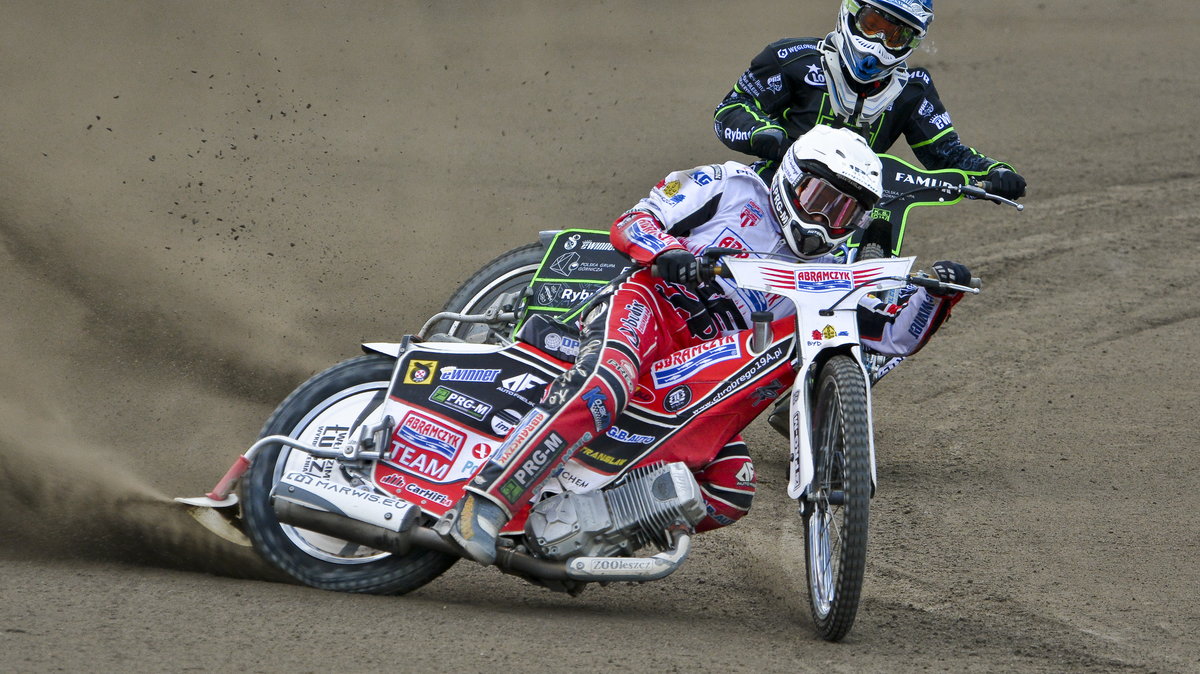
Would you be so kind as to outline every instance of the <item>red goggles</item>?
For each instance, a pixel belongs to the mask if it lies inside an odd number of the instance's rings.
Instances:
[[[820,218],[822,223],[833,237],[841,237],[846,235],[848,230],[856,228],[860,225],[866,210],[856,199],[844,193],[822,178],[806,174],[797,185],[792,201],[798,215],[806,214],[811,218]]]
[[[917,37],[917,31],[913,28],[894,17],[870,5],[863,5],[855,18],[858,30],[865,37],[882,42],[888,49],[900,49],[910,46]]]

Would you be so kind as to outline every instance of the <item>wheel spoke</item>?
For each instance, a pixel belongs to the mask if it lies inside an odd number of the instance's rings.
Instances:
[[[829,640],[838,640],[848,632],[853,623],[860,595],[866,548],[867,512],[870,491],[869,434],[865,422],[867,405],[865,384],[859,366],[848,356],[834,356],[824,366],[817,379],[815,402],[812,412],[812,444],[814,474],[803,509],[810,598],[813,617],[822,636]]]
[[[337,554],[342,557],[352,557],[356,555],[363,546],[352,542],[346,542],[346,545],[339,550]]]

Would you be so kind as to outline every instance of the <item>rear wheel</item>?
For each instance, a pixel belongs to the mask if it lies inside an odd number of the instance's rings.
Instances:
[[[882,245],[875,243],[868,243],[860,245],[857,260],[866,260],[887,257]]]
[[[298,582],[321,589],[378,594],[402,594],[426,584],[446,570],[459,558],[419,547],[403,557],[278,522],[271,503],[271,490],[285,471],[302,471],[350,486],[350,478],[334,459],[320,459],[300,450],[275,445],[257,453],[239,488],[244,527],[258,554]],[[345,435],[355,432],[384,401],[395,363],[394,358],[376,354],[350,359],[312,377],[287,397],[268,420],[259,436],[286,435],[313,446],[329,446]]]
[[[539,243],[532,243],[511,250],[490,261],[469,278],[450,298],[442,310],[467,314],[482,314],[492,308],[501,308],[510,304],[512,309],[520,310],[522,293],[529,287],[545,253],[545,248]],[[509,338],[516,322],[503,320],[485,324],[444,320],[435,325],[434,332],[445,333],[468,341],[482,343],[495,343],[498,336]]]
[[[870,446],[866,384],[857,363],[846,355],[835,355],[826,362],[819,374],[811,422],[814,466],[814,477],[806,495],[800,499],[805,532],[807,576],[812,616],[820,634],[825,640],[838,641],[848,633],[854,622],[861,592],[866,560],[869,504],[871,495]]]

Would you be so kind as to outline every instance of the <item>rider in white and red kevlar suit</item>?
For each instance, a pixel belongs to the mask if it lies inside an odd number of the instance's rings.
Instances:
[[[523,418],[479,476],[469,485],[450,536],[472,559],[487,564],[493,563],[498,529],[533,498],[536,489],[581,446],[608,430],[625,408],[636,383],[652,362],[689,347],[747,328],[751,312],[769,309],[778,318],[794,314],[794,306],[784,297],[741,289],[725,278],[696,286],[696,255],[713,246],[799,255],[813,261],[836,262],[845,259],[830,246],[846,241],[854,227],[828,234],[828,229],[805,222],[783,224],[772,201],[772,191],[749,167],[733,162],[671,173],[642,200],[614,222],[610,236],[616,248],[644,268],[654,264],[665,278],[655,277],[647,267],[637,271],[591,309],[582,321],[581,347],[575,365],[550,385],[540,403]],[[860,330],[872,349],[886,354],[907,355],[920,349],[947,316],[960,294],[939,297],[918,288],[904,306],[887,306],[868,298],[859,307]],[[733,523],[748,511],[755,491],[753,465],[739,434],[734,436],[714,455],[689,458],[710,513],[697,527],[698,532]],[[874,183],[878,183],[878,159],[853,132],[819,126],[812,134],[822,146],[859,151],[861,164],[875,167]],[[859,217],[869,213],[882,188],[857,189],[854,199],[838,193]],[[951,264],[957,273],[951,281],[964,283],[970,274],[960,265]],[[804,156],[805,142],[799,140],[789,156]],[[807,234],[824,238],[822,245],[805,244]],[[787,186],[782,168],[774,184]],[[796,168],[792,177],[811,175]],[[712,452],[711,446],[696,451]]]

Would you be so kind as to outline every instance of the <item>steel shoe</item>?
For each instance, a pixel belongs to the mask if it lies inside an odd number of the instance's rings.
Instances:
[[[482,565],[489,566],[495,562],[498,536],[500,528],[510,519],[502,508],[488,499],[468,492],[455,508],[446,513],[435,528],[437,532],[461,549],[465,556]]]

